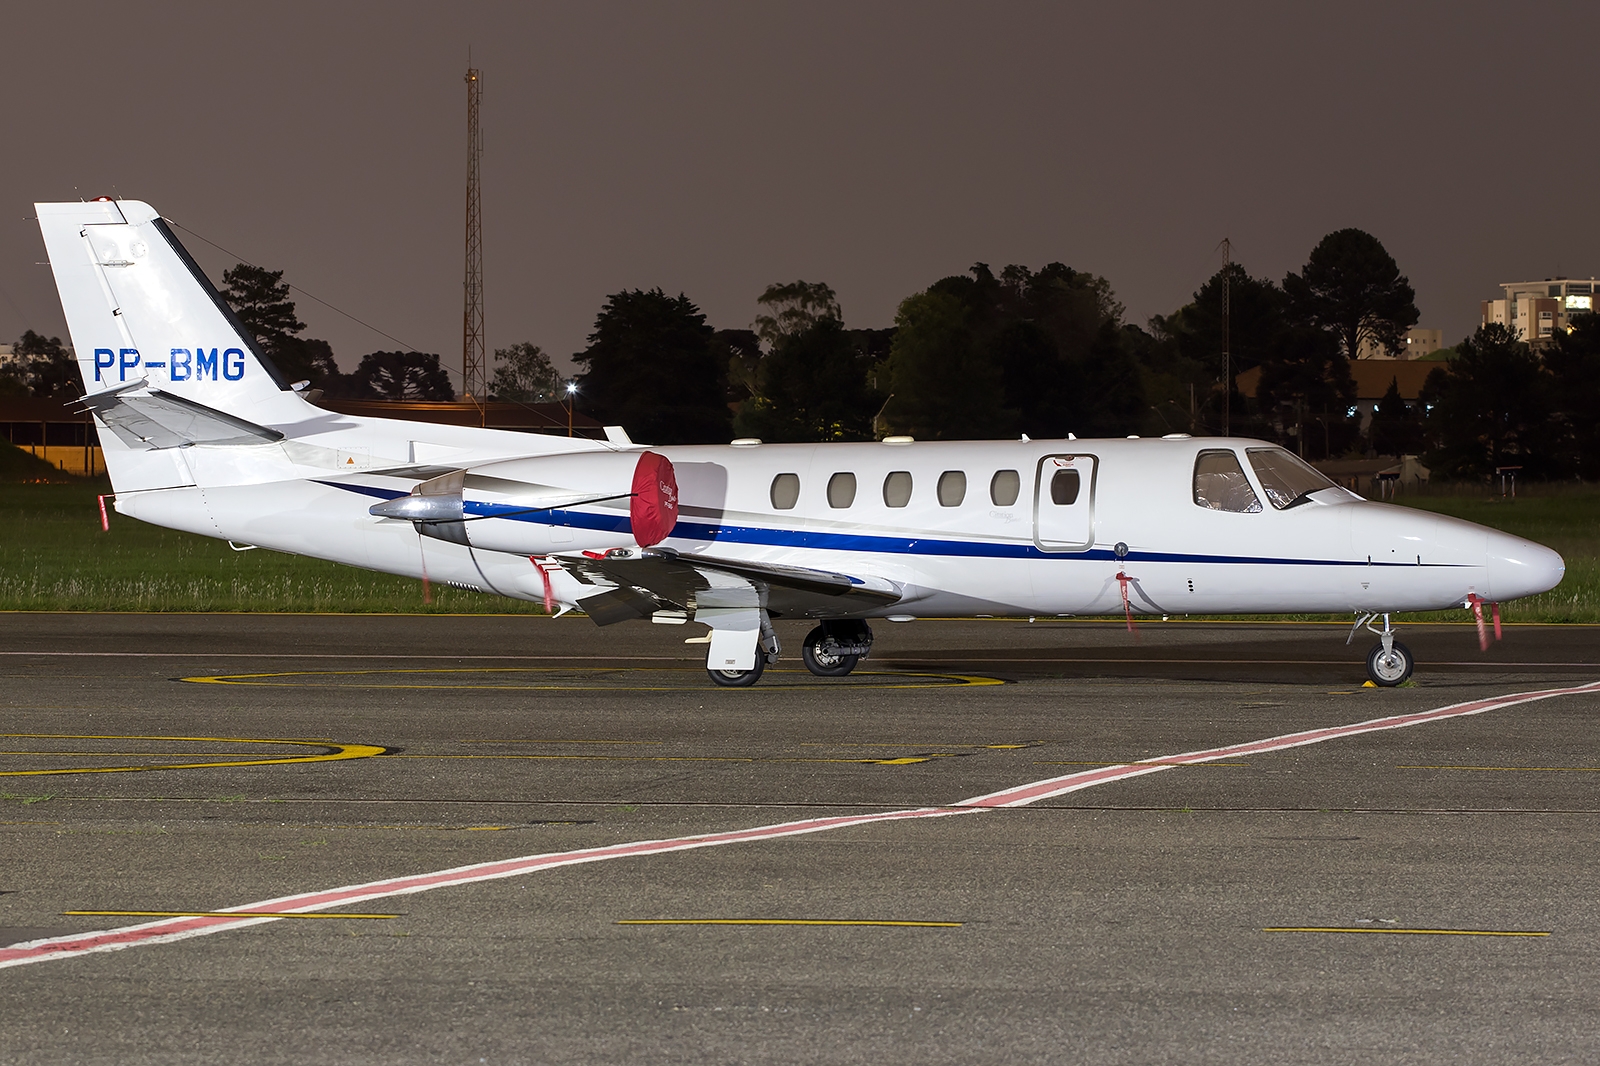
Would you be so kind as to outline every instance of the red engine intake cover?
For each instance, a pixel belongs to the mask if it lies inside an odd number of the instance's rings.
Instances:
[[[633,535],[639,546],[646,547],[659,543],[670,535],[678,519],[678,489],[673,466],[665,456],[648,451],[641,454],[634,473],[630,506],[630,516]]]

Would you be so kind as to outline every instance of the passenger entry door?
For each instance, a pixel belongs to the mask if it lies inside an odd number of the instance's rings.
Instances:
[[[1084,551],[1094,544],[1094,500],[1097,460],[1093,455],[1061,454],[1042,457],[1037,467],[1034,496],[1034,541],[1043,551]]]

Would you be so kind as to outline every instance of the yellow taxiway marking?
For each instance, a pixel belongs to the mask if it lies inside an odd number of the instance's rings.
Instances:
[[[70,910],[59,913],[70,916],[123,916],[146,917],[213,917],[236,918],[246,917],[328,919],[394,919],[402,916],[398,914],[377,914],[322,912],[211,911],[102,910]]]
[[[1261,931],[1272,933],[1366,933],[1388,934],[1508,937],[1548,937],[1552,933],[1545,931],[1469,930],[1465,929],[1421,929],[1374,927],[1268,927]]]
[[[816,919],[748,919],[702,918],[698,919],[642,919],[618,920],[614,924],[625,925],[749,925],[772,926],[872,926],[905,927],[958,928],[965,924],[961,922],[936,921]]]
[[[330,749],[310,754],[289,754],[242,759],[234,758],[237,753],[172,752],[159,754],[155,757],[212,760],[125,766],[56,768],[26,770],[0,770],[0,777],[132,772],[159,770],[235,767],[341,761],[381,755],[388,749],[380,746],[357,744],[341,744],[324,740],[262,739],[227,737],[97,735],[45,734],[0,734],[4,737],[18,739],[123,740],[242,745],[305,746]],[[97,757],[101,753],[81,753]],[[70,753],[47,753],[65,756]]]
[[[661,745],[663,741],[636,740],[581,739],[471,739],[460,741],[465,744],[588,744],[611,745]]]
[[[303,678],[350,678],[382,675],[548,673],[573,674],[572,668],[550,667],[474,667],[470,668],[424,668],[318,671],[292,671],[184,677],[179,680],[192,683],[273,687],[343,687],[335,681],[294,681]],[[464,690],[629,691],[675,691],[689,686],[657,685],[616,685],[569,683],[478,684],[369,682],[359,687],[382,689]],[[1007,684],[1003,679],[972,675],[944,673],[857,671],[854,678],[903,678],[912,680],[871,685],[880,688],[982,687]],[[643,670],[611,668],[608,673],[664,672],[698,674],[699,670],[650,668]],[[850,683],[841,678],[832,681],[788,687],[839,687]],[[803,672],[773,670],[772,674]]]
[[[1479,766],[1457,765],[1400,765],[1396,768],[1411,769],[1458,770],[1471,771],[1519,771],[1542,772],[1600,772],[1600,767],[1521,766]]]
[[[879,758],[848,758],[725,756],[594,755],[588,754],[460,754],[399,753],[385,756],[390,759],[469,759],[492,760],[645,761],[676,761],[742,763],[824,763],[880,765],[907,765],[931,761],[937,758],[956,757],[956,753],[931,753],[926,755]]]

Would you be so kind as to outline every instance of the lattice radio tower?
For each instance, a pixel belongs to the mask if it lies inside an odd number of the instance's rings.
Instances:
[[[1231,436],[1231,394],[1234,389],[1231,365],[1231,340],[1230,336],[1231,298],[1231,240],[1225,237],[1221,243],[1224,255],[1223,280],[1222,342],[1224,363],[1225,415],[1224,413],[1223,436],[1227,437]]]
[[[482,285],[483,269],[480,180],[482,145],[479,116],[481,95],[480,71],[472,66],[469,52],[469,65],[465,77],[468,93],[468,177],[467,181],[463,337],[463,375],[466,398],[480,402],[487,396],[487,368],[485,354],[484,313]]]

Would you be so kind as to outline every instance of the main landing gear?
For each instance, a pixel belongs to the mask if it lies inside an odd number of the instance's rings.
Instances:
[[[808,670],[815,676],[834,677],[845,676],[852,672],[859,660],[868,654],[873,640],[872,632],[864,621],[857,620],[823,621],[806,636],[802,650],[802,658]]]
[[[1373,684],[1383,687],[1393,687],[1401,685],[1410,678],[1415,664],[1414,656],[1407,646],[1395,640],[1389,614],[1385,613],[1381,616],[1383,620],[1383,630],[1376,629],[1370,622],[1379,615],[1366,614],[1356,620],[1346,644],[1352,641],[1357,630],[1364,625],[1380,637],[1380,642],[1372,648],[1367,657],[1367,672]]]
[[[777,661],[779,650],[777,634],[764,611],[759,614],[759,634],[750,667],[746,669],[733,668],[744,648],[748,650],[753,619],[746,617],[722,629],[728,642],[719,650],[719,630],[714,626],[707,670],[712,683],[722,687],[749,687],[759,680],[767,666]],[[859,661],[869,653],[873,640],[872,629],[862,620],[829,620],[819,623],[804,639],[802,658],[809,672],[821,677],[841,677],[851,673]]]
[[[722,687],[750,687],[760,679],[766,666],[777,661],[780,651],[778,636],[765,611],[759,613],[759,635],[756,640],[752,668],[743,670],[711,667],[708,663],[708,674],[713,683]],[[716,644],[714,643],[709,661],[717,661]]]

